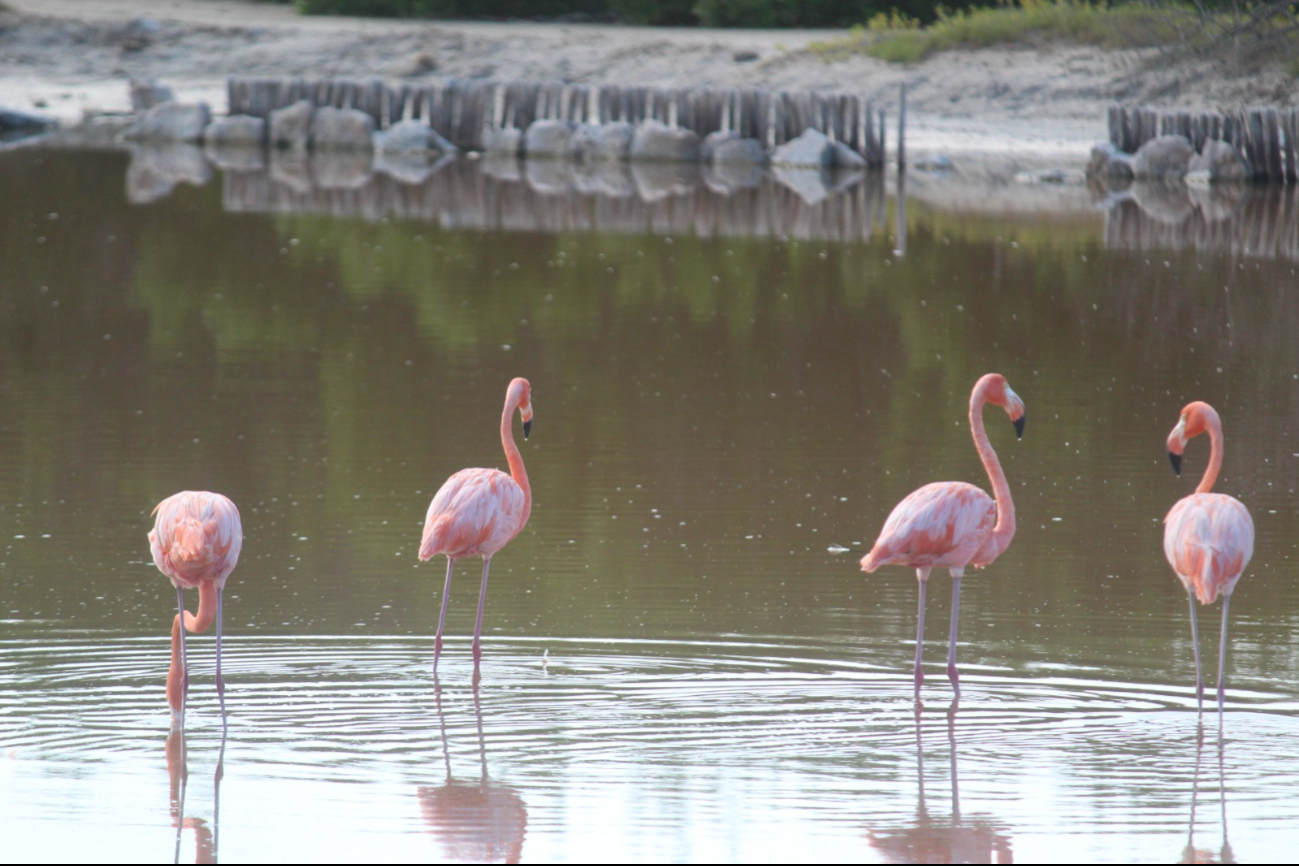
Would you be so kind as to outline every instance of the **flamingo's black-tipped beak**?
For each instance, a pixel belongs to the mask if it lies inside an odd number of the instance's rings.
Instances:
[[[1181,471],[1182,455],[1174,453],[1170,451],[1168,454],[1173,470],[1176,475],[1180,476]]]
[[[1026,415],[1021,415],[1020,418],[1013,421],[1013,425],[1016,431],[1017,438],[1022,439],[1024,432],[1026,420]]]
[[[529,437],[532,426],[532,421],[528,420],[523,422],[523,434],[526,441]]]

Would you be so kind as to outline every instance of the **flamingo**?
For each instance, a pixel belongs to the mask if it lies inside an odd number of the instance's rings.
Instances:
[[[512,418],[516,408],[521,414],[525,441],[530,433],[533,416],[529,381],[515,377],[508,386],[500,427],[501,442],[510,468],[509,475],[494,469],[472,468],[454,473],[436,493],[428,510],[418,558],[423,562],[439,554],[447,555],[447,573],[435,643],[434,675],[442,647],[442,637],[454,561],[458,558],[482,555],[483,571],[472,650],[476,670],[481,658],[480,638],[491,557],[522,530],[530,515],[532,498],[524,463],[512,434]]]
[[[1211,605],[1220,593],[1223,597],[1217,696],[1221,717],[1224,701],[1228,611],[1231,595],[1253,553],[1254,529],[1250,514],[1243,504],[1231,496],[1211,492],[1222,465],[1222,428],[1218,413],[1207,403],[1196,401],[1186,406],[1167,440],[1167,448],[1174,472],[1180,476],[1183,451],[1188,440],[1206,431],[1210,436],[1210,460],[1196,491],[1175,504],[1165,518],[1164,549],[1167,559],[1187,591],[1196,671],[1197,703],[1202,711],[1203,682],[1198,644],[1195,600]]]
[[[979,379],[972,390],[969,408],[969,422],[976,449],[992,484],[995,500],[981,489],[965,482],[936,482],[925,485],[907,496],[893,509],[871,551],[861,561],[862,571],[872,572],[882,565],[895,564],[915,568],[919,583],[915,669],[916,700],[923,681],[922,662],[926,585],[932,568],[947,567],[954,582],[947,673],[959,700],[960,688],[955,659],[961,579],[967,564],[980,569],[992,563],[1008,546],[1015,532],[1015,513],[1010,489],[1000,464],[983,428],[982,409],[987,402],[1005,409],[1021,439],[1025,424],[1025,405],[1000,374],[989,373]]]
[[[223,729],[226,723],[224,700],[225,683],[221,674],[222,592],[227,578],[236,566],[242,543],[242,529],[238,510],[232,501],[223,495],[211,492],[183,491],[162,501],[154,510],[156,517],[155,527],[148,535],[155,564],[177,587],[178,613],[172,625],[172,651],[167,683],[167,693],[174,723],[183,724],[188,684],[185,632],[203,633],[216,620],[216,684],[221,706]],[[198,587],[200,597],[197,615],[185,611],[183,590]]]

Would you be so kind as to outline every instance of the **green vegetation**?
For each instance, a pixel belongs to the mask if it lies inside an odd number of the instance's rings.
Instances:
[[[895,10],[874,15],[864,26],[854,27],[846,39],[817,45],[815,49],[829,60],[860,52],[891,62],[914,63],[939,50],[1009,45],[1028,47],[1051,43],[1064,43],[1116,48],[1170,46],[1197,53],[1222,56],[1229,53],[1235,61],[1262,61],[1275,57],[1293,57],[1299,49],[1299,7],[1288,0],[1244,6],[1217,3],[1145,2],[1108,3],[1103,0],[1006,0],[994,8],[936,9],[936,19],[926,26],[920,19]]]
[[[1184,39],[1199,26],[1199,14],[1192,8],[1175,4],[1156,5],[1136,3],[1110,5],[1089,0],[1020,0],[993,8],[978,8],[951,12],[939,7],[935,23],[923,28],[918,20],[896,12],[875,15],[865,26],[855,27],[845,40],[818,45],[818,50],[830,57],[859,52],[893,62],[916,62],[935,52],[960,47],[986,47],[996,45],[1037,45],[1054,42],[1094,45],[1113,48],[1161,45]]]

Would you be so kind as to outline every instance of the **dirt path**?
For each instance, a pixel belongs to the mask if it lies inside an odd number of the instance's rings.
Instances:
[[[76,120],[86,111],[122,111],[128,107],[127,82],[131,77],[152,78],[173,86],[183,99],[205,99],[219,112],[225,108],[224,82],[228,75],[378,76],[412,80],[439,75],[600,82],[854,90],[867,94],[894,114],[900,85],[908,85],[908,149],[916,155],[990,153],[1012,159],[1077,164],[1092,143],[1105,138],[1105,109],[1114,101],[1148,102],[1169,107],[1204,108],[1241,104],[1291,105],[1299,101],[1299,81],[1278,71],[1232,79],[1187,66],[1151,68],[1138,53],[1071,48],[946,52],[914,66],[894,66],[859,55],[827,62],[812,46],[842,35],[842,31],[740,31],[557,24],[436,22],[299,17],[288,6],[225,0],[1,0],[10,11],[0,11],[0,104]]]

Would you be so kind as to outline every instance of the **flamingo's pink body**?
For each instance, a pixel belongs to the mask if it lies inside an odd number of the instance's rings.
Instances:
[[[1167,559],[1188,592],[1197,679],[1197,701],[1202,703],[1203,683],[1198,647],[1195,601],[1211,605],[1221,593],[1224,600],[1219,665],[1218,698],[1221,713],[1225,691],[1224,671],[1228,609],[1231,595],[1253,553],[1254,527],[1247,508],[1231,496],[1210,492],[1220,471],[1222,460],[1222,433],[1220,417],[1210,405],[1198,401],[1187,404],[1167,441],[1168,450],[1175,472],[1180,473],[1181,458],[1187,440],[1207,431],[1210,439],[1210,461],[1195,493],[1177,502],[1165,518],[1164,548]]]
[[[938,482],[925,485],[904,498],[891,513],[871,551],[861,561],[862,571],[872,572],[882,565],[895,564],[916,568],[919,584],[915,684],[917,696],[923,679],[921,665],[924,623],[925,588],[932,568],[948,568],[953,578],[953,607],[949,642],[948,675],[959,697],[959,675],[954,662],[959,608],[960,581],[966,566],[983,567],[992,563],[1008,546],[1015,532],[1015,514],[1009,486],[984,429],[981,410],[986,402],[1004,408],[1022,437],[1025,415],[1024,404],[1000,374],[988,374],[979,379],[971,393],[969,415],[972,437],[993,487],[995,499],[976,486],[962,482]]]
[[[512,434],[512,415],[517,408],[522,418],[526,440],[533,417],[529,382],[517,377],[509,384],[501,420],[500,435],[510,470],[508,475],[495,469],[466,469],[453,474],[435,494],[427,514],[419,555],[421,562],[443,553],[448,557],[447,576],[435,644],[435,673],[442,646],[442,634],[454,561],[461,557],[482,556],[484,561],[477,620],[473,642],[473,654],[476,666],[481,657],[480,640],[484,605],[491,557],[522,530],[530,515],[532,500],[530,487],[523,461]]]
[[[184,631],[200,633],[208,628],[215,616],[217,627],[216,680],[224,724],[224,681],[220,673],[221,617],[221,596],[226,580],[237,564],[242,544],[242,531],[239,513],[233,502],[219,493],[184,491],[162,501],[154,510],[157,522],[148,537],[155,564],[177,587],[178,611],[172,627],[172,655],[167,684],[167,692],[174,719],[182,722],[188,682]],[[183,589],[199,588],[200,602],[197,615],[189,614],[184,608]]]

